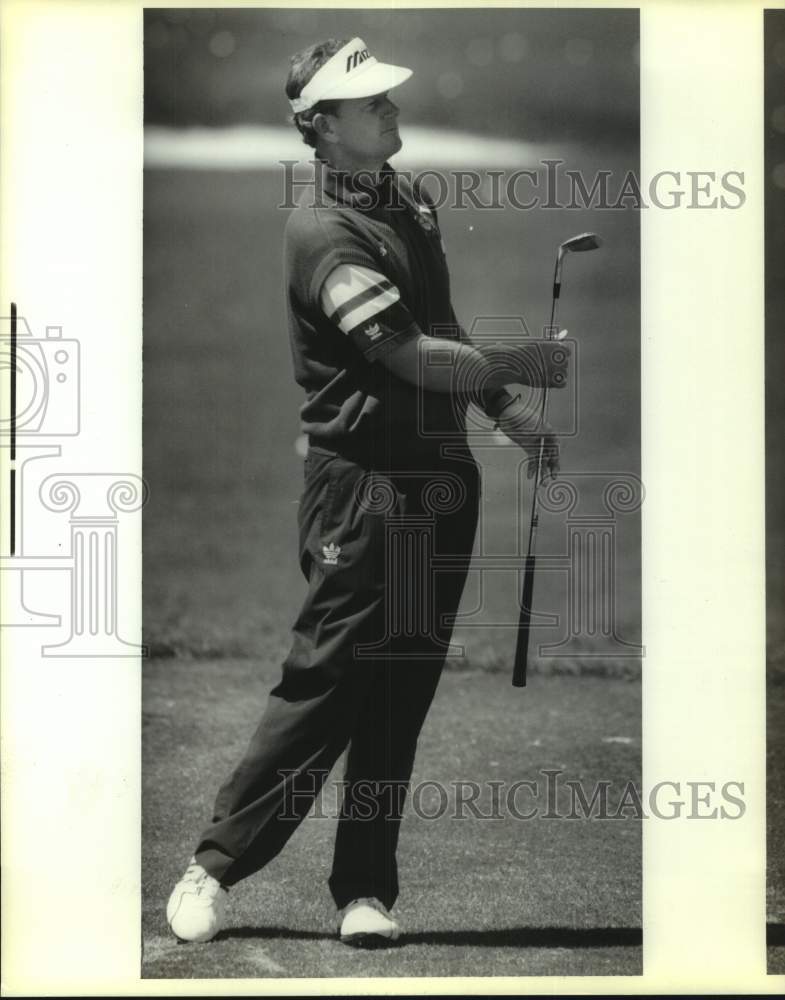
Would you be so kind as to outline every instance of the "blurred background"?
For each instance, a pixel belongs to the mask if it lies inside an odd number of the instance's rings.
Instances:
[[[558,158],[591,181],[597,170],[611,171],[612,201],[628,171],[639,172],[638,16],[635,10],[483,10],[349,11],[281,9],[147,10],[144,40],[146,149],[144,221],[144,467],[152,495],[144,516],[144,631],[153,656],[260,657],[277,664],[286,651],[290,624],[304,590],[296,559],[296,507],[303,473],[295,448],[301,392],[293,381],[284,310],[281,252],[286,212],[276,208],[284,189],[279,159],[311,157],[290,123],[283,88],[290,54],[322,38],[362,36],[375,56],[414,68],[414,77],[396,92],[404,148],[393,161],[396,167],[541,169],[542,157]],[[606,241],[601,252],[567,260],[560,322],[580,344],[576,375],[578,433],[563,443],[562,473],[640,474],[639,219],[633,200],[616,209],[440,211],[458,316],[468,329],[478,317],[522,315],[535,335],[548,320],[554,252],[564,238],[591,229]],[[477,628],[459,629],[456,638],[467,650],[462,664],[506,671],[511,663],[519,586],[514,573],[496,573],[487,578]],[[514,552],[526,527],[528,499],[517,494],[512,449],[477,449],[485,477],[483,521],[485,551]],[[631,644],[640,643],[640,519],[634,511],[617,518],[615,612],[618,635]],[[541,657],[534,669],[637,675],[640,666],[633,647],[621,659],[596,635],[571,658]],[[537,606],[565,617],[567,588],[564,573],[542,573],[537,582]],[[549,514],[542,518],[538,546],[542,555],[566,552],[565,515]],[[551,419],[568,426],[570,403],[555,392]],[[600,479],[587,478],[587,512],[598,512]],[[563,630],[543,629],[539,641],[558,642]],[[478,602],[478,583],[467,586],[466,608]]]
[[[530,139],[578,138],[593,143],[638,142],[638,15],[633,11],[455,9],[451,10],[347,11],[285,8],[281,9],[149,10],[145,12],[145,122],[151,125],[285,124],[289,111],[282,92],[290,54],[324,38],[363,37],[376,57],[416,68],[405,92],[413,122],[498,136],[525,136]]]

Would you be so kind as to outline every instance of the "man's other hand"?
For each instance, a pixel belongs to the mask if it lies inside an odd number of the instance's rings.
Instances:
[[[497,425],[509,438],[526,452],[529,457],[527,473],[528,478],[534,478],[541,442],[544,438],[542,457],[541,482],[549,478],[555,479],[559,471],[559,443],[551,427],[546,422],[540,423],[538,419],[531,414],[523,404],[516,400],[502,410],[497,419]]]

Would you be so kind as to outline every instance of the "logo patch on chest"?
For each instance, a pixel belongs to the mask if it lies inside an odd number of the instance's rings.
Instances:
[[[417,212],[414,217],[424,230],[430,234],[436,232],[436,226],[433,220],[431,212],[428,208],[420,204],[416,205]]]

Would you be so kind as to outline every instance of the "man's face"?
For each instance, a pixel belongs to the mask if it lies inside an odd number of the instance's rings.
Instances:
[[[398,132],[397,121],[399,110],[385,92],[369,97],[341,101],[337,115],[328,116],[332,127],[331,139],[335,152],[341,159],[362,167],[379,166],[391,156],[400,150],[402,143]]]

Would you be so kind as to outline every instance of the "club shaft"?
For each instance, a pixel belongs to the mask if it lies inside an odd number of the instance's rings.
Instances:
[[[562,266],[564,255],[564,250],[560,246],[557,255],[554,270],[552,302],[549,327],[552,328],[555,322],[557,303],[560,296]]]
[[[533,485],[528,539],[519,619],[512,682],[513,687],[524,687],[526,683],[531,626],[534,580],[536,564],[536,541],[539,518],[539,488],[543,465],[545,436],[540,435],[537,461]],[[540,412],[540,426],[544,423],[547,411],[548,389],[546,385],[543,390]],[[551,327],[555,318],[557,300],[554,296],[551,313]]]
[[[525,687],[529,652],[536,559],[536,540],[539,516],[539,489],[544,457],[545,436],[543,432],[539,440],[537,463],[532,492],[531,512],[517,637],[512,682],[515,687]],[[570,250],[594,250],[602,243],[595,234],[585,234],[561,245],[558,249],[554,271],[552,302],[549,326],[544,334],[548,340],[557,337],[556,317],[561,287],[561,275],[564,256]],[[540,427],[544,424],[547,411],[548,389],[546,385],[543,390],[540,414]]]
[[[512,682],[513,687],[525,687],[528,661],[528,648],[531,623],[531,611],[533,599],[533,589],[536,564],[536,556],[528,554],[526,559],[517,637]]]

